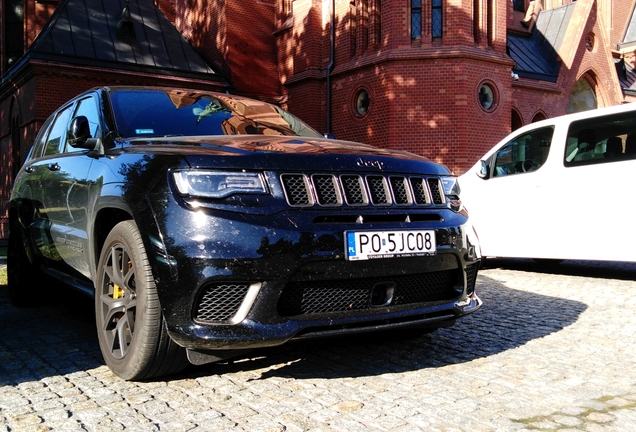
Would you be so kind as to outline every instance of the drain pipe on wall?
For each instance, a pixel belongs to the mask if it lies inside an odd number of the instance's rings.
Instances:
[[[326,122],[326,135],[332,133],[331,128],[331,101],[332,97],[331,80],[331,73],[334,65],[335,53],[335,0],[332,0],[330,15],[330,59],[327,67],[326,86],[327,84],[326,95],[326,105],[327,103],[326,111],[327,115]]]

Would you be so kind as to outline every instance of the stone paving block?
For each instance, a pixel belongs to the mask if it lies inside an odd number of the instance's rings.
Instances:
[[[44,430],[134,430],[251,431],[304,430],[308,431],[381,430],[392,432],[419,431],[507,431],[530,430],[537,425],[593,431],[631,431],[636,423],[636,341],[636,316],[624,313],[624,300],[636,294],[636,263],[620,267],[629,278],[613,279],[609,270],[604,277],[590,276],[587,263],[563,263],[565,273],[535,271],[536,264],[524,260],[514,268],[488,268],[479,274],[478,290],[485,302],[483,309],[457,323],[455,327],[410,340],[348,339],[289,344],[275,349],[257,350],[236,362],[196,367],[168,380],[134,383],[121,381],[104,366],[90,328],[84,337],[76,331],[86,324],[50,306],[34,319],[32,312],[15,309],[5,300],[0,286],[0,312],[10,323],[25,323],[29,325],[0,328],[0,431],[15,418],[40,419],[33,427]],[[49,352],[41,349],[43,342],[53,346]],[[287,425],[277,418],[286,417]],[[31,341],[22,345],[18,339]]]

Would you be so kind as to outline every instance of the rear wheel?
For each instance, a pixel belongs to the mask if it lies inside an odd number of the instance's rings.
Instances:
[[[139,231],[133,221],[123,221],[115,226],[109,234],[103,246],[98,266],[95,299],[96,320],[100,349],[109,368],[118,376],[127,380],[135,380],[148,379],[179,372],[188,365],[185,349],[175,344],[168,335],[152,273]]]

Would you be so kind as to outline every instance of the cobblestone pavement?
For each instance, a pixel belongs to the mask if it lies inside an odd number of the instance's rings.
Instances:
[[[520,259],[515,261],[491,261],[478,278],[478,290],[485,303],[480,311],[458,322],[455,327],[409,340],[372,337],[289,344],[279,348],[255,351],[235,362],[190,368],[184,373],[163,381],[135,383],[122,381],[109,372],[100,356],[93,321],[92,302],[52,285],[52,300],[45,306],[21,310],[9,305],[5,287],[0,287],[0,431],[84,431],[369,431],[459,431],[546,430],[633,431],[636,424],[636,319],[632,306],[636,295],[636,264],[565,262],[555,268]]]

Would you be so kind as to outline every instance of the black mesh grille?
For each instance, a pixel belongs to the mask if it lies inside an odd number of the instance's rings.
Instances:
[[[318,203],[325,206],[332,205],[336,205],[340,204],[339,195],[337,189],[337,184],[333,175],[314,175],[312,178],[316,192]]]
[[[309,193],[307,189],[304,177],[302,174],[286,174],[281,176],[289,204],[299,206],[311,204]]]
[[[393,191],[393,196],[396,204],[401,205],[407,205],[411,203],[408,187],[406,181],[405,177],[399,177],[392,176],[390,179],[391,187]]]
[[[224,322],[229,320],[235,316],[249,289],[250,283],[216,283],[209,284],[204,287],[194,315],[195,320],[202,322]]]
[[[427,189],[423,178],[414,177],[410,179],[411,185],[416,203],[420,205],[424,205],[429,203],[429,200],[427,198]]]
[[[440,183],[439,179],[435,178],[430,178],[429,177],[428,182],[430,188],[432,200],[435,204],[442,204],[443,200],[441,192]]]
[[[285,288],[279,300],[278,311],[281,316],[290,316],[366,309],[372,307],[374,288],[386,286],[394,286],[393,298],[389,305],[402,305],[414,303],[431,302],[454,299],[458,295],[454,287],[458,270],[453,270],[406,275],[365,278],[289,283]]]
[[[347,203],[350,205],[362,205],[366,204],[365,200],[365,196],[363,190],[363,185],[361,177],[356,175],[343,175],[341,179]]]
[[[466,274],[467,280],[466,284],[467,288],[467,294],[471,294],[474,290],[475,288],[476,278],[478,270],[479,264],[471,264],[466,267]]]
[[[373,204],[378,205],[385,205],[390,203],[390,202],[385,185],[385,180],[383,176],[368,176],[367,179],[369,190]]]
[[[400,176],[368,175],[364,177],[357,174],[343,174],[339,176],[324,173],[306,174],[299,173],[295,174],[287,173],[280,176],[287,200],[291,206],[304,207],[316,205],[323,206],[366,206],[370,204],[378,206],[427,206],[433,204],[444,204],[444,197],[440,179],[436,177],[427,178],[419,176]]]

